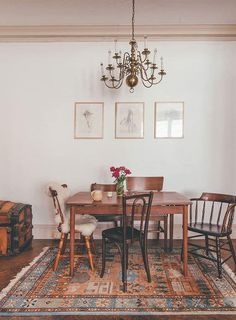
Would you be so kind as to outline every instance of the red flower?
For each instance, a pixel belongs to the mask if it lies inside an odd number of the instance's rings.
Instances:
[[[119,170],[115,169],[112,175],[112,176],[116,178],[116,179],[119,178],[120,173]]]
[[[112,177],[116,178],[114,182],[123,181],[125,180],[127,175],[131,174],[131,171],[127,168],[124,166],[116,167],[112,166],[111,165],[110,170],[112,173]]]

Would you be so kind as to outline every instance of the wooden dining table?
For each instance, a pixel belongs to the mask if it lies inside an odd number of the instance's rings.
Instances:
[[[74,262],[75,240],[75,215],[78,214],[102,215],[107,214],[118,214],[122,215],[122,197],[118,196],[114,193],[112,197],[108,197],[107,192],[103,192],[103,197],[101,201],[94,201],[91,196],[90,192],[78,192],[69,198],[66,203],[70,210],[70,275],[73,276],[74,272]],[[154,192],[154,194],[151,211],[151,215],[150,219],[155,221],[155,216],[166,214],[182,214],[183,236],[183,275],[187,277],[188,245],[188,206],[192,203],[188,198],[181,194],[176,192]]]

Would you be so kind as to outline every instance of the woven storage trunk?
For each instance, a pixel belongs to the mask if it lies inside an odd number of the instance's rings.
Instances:
[[[6,201],[0,201],[0,255],[13,255],[18,253],[27,247],[31,245],[32,239],[33,238],[32,233],[32,209],[31,205]]]

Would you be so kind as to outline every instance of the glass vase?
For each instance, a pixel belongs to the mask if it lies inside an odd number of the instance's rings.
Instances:
[[[122,196],[124,193],[124,181],[118,181],[116,185],[116,190],[117,196]]]

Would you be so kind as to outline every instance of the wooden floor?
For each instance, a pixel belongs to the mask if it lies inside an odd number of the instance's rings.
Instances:
[[[28,249],[17,256],[9,257],[0,257],[0,290],[7,286],[9,282],[23,267],[28,265],[42,250],[46,246],[55,246],[56,242],[52,240],[33,240],[32,248]],[[64,319],[73,320],[77,319],[86,320],[132,320],[151,320],[155,319],[162,320],[181,320],[193,320],[200,319],[208,320],[206,319],[215,320],[236,320],[236,315],[229,315],[219,316],[221,315],[191,316],[167,315],[165,316],[105,316],[107,317],[101,316],[53,316],[31,317],[0,317],[3,320],[8,319],[15,320],[19,319],[21,320],[24,318],[28,320],[44,319],[47,320],[51,319],[55,320],[60,319],[60,320]],[[234,270],[234,263],[231,258],[227,263]],[[175,247],[179,247],[181,242],[177,240],[173,243]],[[234,240],[234,245],[236,248],[236,240]]]

